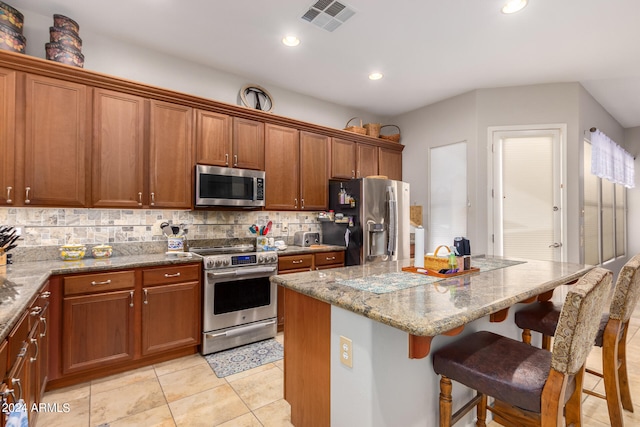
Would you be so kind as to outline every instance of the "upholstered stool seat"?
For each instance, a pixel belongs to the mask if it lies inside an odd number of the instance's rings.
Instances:
[[[640,255],[636,255],[625,264],[619,274],[608,311],[601,316],[597,333],[595,338],[594,345],[603,349],[603,365],[602,372],[597,372],[589,369],[585,371],[604,379],[605,395],[589,390],[584,390],[587,394],[606,399],[609,413],[610,422],[613,427],[623,426],[622,408],[633,413],[633,408],[628,379],[626,357],[626,339],[629,320],[640,297]],[[551,342],[550,337],[554,336],[562,305],[550,302],[532,303],[515,313],[515,324],[522,329],[522,341],[531,344],[531,331],[542,333],[542,348],[550,349]]]
[[[559,318],[553,352],[528,345],[522,342],[487,331],[475,332],[440,348],[432,354],[434,371],[440,375],[439,416],[439,427],[447,427],[458,422],[470,409],[477,408],[477,427],[485,427],[487,408],[493,413],[495,422],[503,425],[532,426],[557,426],[566,421],[567,425],[581,425],[581,393],[585,362],[598,328],[599,318],[605,307],[613,273],[601,268],[594,268],[582,277],[568,293]],[[452,414],[452,380],[477,391],[476,396],[460,408],[456,413]],[[494,398],[492,405],[488,406],[488,395]]]

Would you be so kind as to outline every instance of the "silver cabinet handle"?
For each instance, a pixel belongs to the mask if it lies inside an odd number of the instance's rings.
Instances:
[[[356,170],[352,170],[352,178],[356,178],[355,171]]]
[[[40,298],[44,298],[45,299],[50,297],[51,293],[50,291],[45,291],[40,294]]]
[[[229,154],[227,154],[229,153],[225,154],[225,166],[228,166],[229,164]]]
[[[24,203],[26,204],[30,204],[31,202],[29,198],[30,188],[31,187],[26,187],[25,190],[25,199]]]
[[[153,206],[155,205],[155,193],[153,192],[151,192],[151,201],[150,205]]]
[[[238,165],[238,157],[236,153],[234,156],[234,167],[237,167]]]
[[[134,307],[134,291],[130,291],[130,307]]]
[[[7,204],[11,204],[12,203],[11,194],[12,188],[13,187],[9,186],[7,188],[7,195],[6,200]]]
[[[298,201],[298,199],[296,198],[294,198],[294,204],[295,206],[293,207],[297,209]]]
[[[100,282],[92,281],[91,284],[92,286],[101,285],[107,285],[111,283],[111,279],[108,279],[108,280]]]
[[[33,308],[33,309],[30,313],[31,316],[35,316],[39,315],[42,311],[42,307],[38,306],[37,306]]]
[[[301,209],[304,209],[305,208],[304,203],[304,198],[302,198],[301,201]]]
[[[166,278],[179,277],[181,274],[182,273],[178,272],[173,274],[165,273],[164,276]]]
[[[30,341],[31,343],[35,344],[36,348],[36,352],[34,357],[30,357],[30,361],[31,363],[36,362],[39,354],[39,349],[38,340],[34,338],[31,338]]]
[[[292,264],[299,264],[303,262],[303,260],[294,260],[293,259]]]
[[[142,206],[142,194],[143,194],[142,192],[138,192],[138,206]]]
[[[44,324],[44,332],[40,333],[40,337],[44,337],[43,338],[47,335],[48,327],[46,319],[46,317],[40,317],[40,321]]]
[[[17,399],[15,402],[19,401],[22,397],[22,387],[20,378],[11,378],[12,384],[17,384],[19,389],[19,393],[18,394]]]
[[[336,257],[334,256],[332,257],[325,257],[326,262],[327,261],[331,261],[336,259]]]
[[[356,172],[356,177],[360,177],[360,172],[358,169]]]
[[[143,290],[144,294],[144,298],[143,302],[145,305],[148,304],[148,290],[146,289]]]

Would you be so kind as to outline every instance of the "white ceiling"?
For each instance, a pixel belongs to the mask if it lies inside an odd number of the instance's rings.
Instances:
[[[357,13],[332,33],[300,19],[316,0],[109,0],[8,0],[12,6],[48,15],[60,12],[80,23],[80,36],[84,30],[124,40],[252,79],[267,88],[272,85],[385,116],[397,115],[473,89],[558,82],[580,82],[624,128],[640,126],[640,57],[637,44],[640,39],[640,0],[530,0],[527,8],[513,16],[500,13],[503,0],[348,0],[342,1]],[[287,48],[280,41],[285,34],[295,34],[303,41],[297,48]],[[368,81],[367,74],[378,70],[386,76],[380,81]]]

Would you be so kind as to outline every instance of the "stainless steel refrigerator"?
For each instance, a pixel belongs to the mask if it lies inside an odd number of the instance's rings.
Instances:
[[[362,178],[346,181],[329,181],[329,209],[334,211],[334,220],[321,220],[323,244],[347,245],[345,264],[350,265],[358,265],[367,263],[410,258],[410,253],[409,184],[401,181],[372,178]]]

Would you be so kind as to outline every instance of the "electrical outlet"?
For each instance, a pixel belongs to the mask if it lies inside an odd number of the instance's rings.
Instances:
[[[281,228],[283,233],[288,233],[288,223],[282,223]]]
[[[341,363],[351,368],[353,367],[353,359],[352,344],[352,340],[347,338],[343,336],[340,336],[340,357]]]

